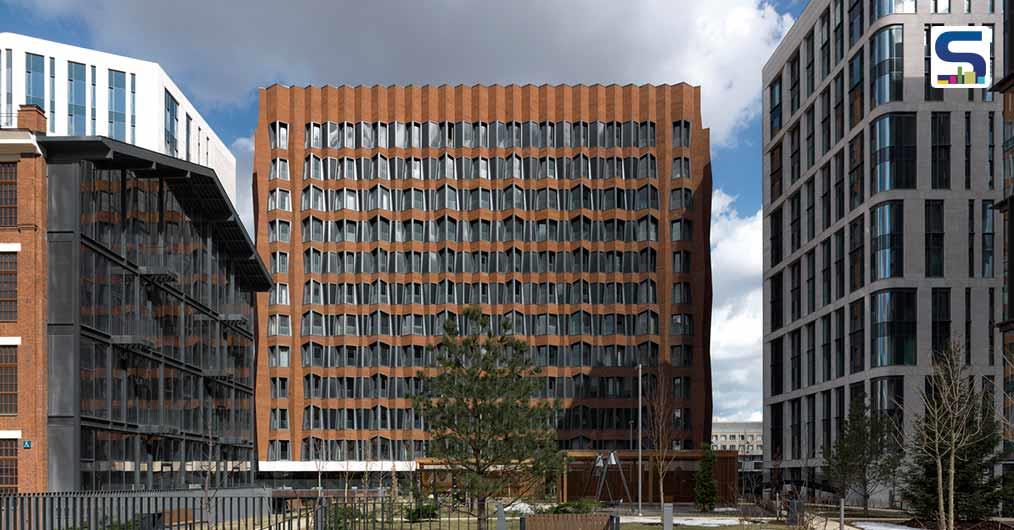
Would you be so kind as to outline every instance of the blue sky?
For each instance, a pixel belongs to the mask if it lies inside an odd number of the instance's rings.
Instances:
[[[282,2],[263,0],[179,0],[169,3],[134,0],[1,0],[0,29],[160,62],[237,156],[240,196],[238,209],[248,215],[250,138],[257,116],[257,88],[276,82],[288,84],[497,83],[687,82],[702,85],[704,125],[712,128],[715,196],[712,243],[715,292],[712,351],[716,418],[742,420],[760,417],[761,272],[760,169],[760,68],[805,4],[805,0],[682,0],[634,2],[597,0],[553,2],[530,0],[500,4],[441,0],[414,3],[383,0],[368,3],[301,0]]]

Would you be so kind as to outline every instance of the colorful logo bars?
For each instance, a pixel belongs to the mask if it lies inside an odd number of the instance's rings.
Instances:
[[[985,84],[985,76],[978,74],[974,71],[963,72],[962,66],[959,66],[957,75],[938,75],[938,84]]]

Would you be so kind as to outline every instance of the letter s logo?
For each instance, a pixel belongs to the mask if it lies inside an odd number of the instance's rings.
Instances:
[[[990,28],[982,27],[957,26],[955,27],[932,27],[933,47],[931,81],[934,88],[988,88],[991,84],[990,46],[992,41],[992,33]],[[959,47],[961,51],[954,51],[955,47]]]

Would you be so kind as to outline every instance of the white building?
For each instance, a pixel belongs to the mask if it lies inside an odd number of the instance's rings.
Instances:
[[[762,422],[713,422],[712,427],[712,448],[716,450],[736,450],[742,455],[763,456],[763,426]]]
[[[20,104],[36,104],[46,112],[48,134],[54,136],[105,136],[213,168],[230,198],[235,202],[235,158],[191,103],[159,64],[16,34],[5,32],[0,36],[0,126],[15,127],[17,109]]]

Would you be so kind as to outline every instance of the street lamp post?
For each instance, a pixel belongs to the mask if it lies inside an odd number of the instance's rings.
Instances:
[[[642,429],[642,398],[643,394],[642,387],[643,382],[642,373],[642,364],[638,363],[638,440],[637,444],[638,452],[638,460],[637,464],[638,474],[638,516],[643,515],[642,506],[642,482],[643,478],[642,463],[642,444],[643,440]]]

